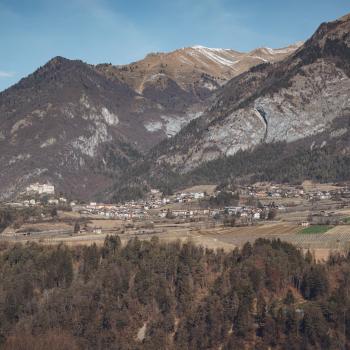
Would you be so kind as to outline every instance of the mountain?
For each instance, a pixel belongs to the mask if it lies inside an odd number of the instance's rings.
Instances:
[[[288,173],[292,173],[292,167],[297,168],[297,159],[302,162],[309,158],[310,163],[323,169],[330,176],[319,176],[318,168],[310,169],[306,163],[305,176],[331,180],[350,178],[350,136],[349,132],[350,108],[350,14],[332,22],[322,24],[311,38],[289,56],[278,62],[260,64],[235,77],[215,92],[210,105],[200,118],[192,121],[173,138],[162,142],[151,151],[144,162],[139,163],[128,171],[130,181],[130,174],[136,174],[133,183],[161,183],[165,188],[168,183],[175,187],[200,179],[215,182],[224,180],[216,170],[220,168],[226,178],[241,176],[248,177],[263,173],[263,178],[273,179],[270,175],[281,169]],[[283,146],[280,152],[276,151],[272,153],[270,145]],[[250,166],[244,166],[245,159],[250,159]],[[217,175],[202,176],[204,173],[212,173]],[[123,181],[119,181],[117,187],[118,191]],[[293,179],[301,178],[294,173]],[[267,162],[261,164],[259,157]],[[340,169],[329,169],[338,165]],[[138,169],[147,168],[143,173]],[[284,176],[276,176],[280,181]]]
[[[150,54],[143,60],[122,67],[105,64],[94,66],[78,60],[69,60],[62,57],[56,57],[17,84],[0,93],[0,159],[2,166],[0,173],[0,198],[8,198],[22,190],[29,184],[38,181],[47,181],[53,183],[59,191],[80,198],[89,198],[111,184],[111,176],[120,173],[163,139],[174,135],[185,125],[202,114],[216,90],[231,78],[259,62],[267,60],[276,61],[296,50],[297,45],[281,50],[261,49],[245,55],[234,51],[198,47],[188,48],[165,54]]]
[[[142,60],[128,65],[118,66],[103,64],[96,66],[97,70],[111,79],[118,79],[124,82],[139,94],[159,105],[162,113],[155,113],[145,121],[144,125],[148,131],[161,138],[174,136],[184,126],[190,121],[200,116],[208,105],[208,100],[214,92],[229,80],[261,62],[275,62],[286,57],[297,49],[302,44],[298,43],[282,49],[260,48],[248,53],[243,53],[228,49],[207,48],[202,46],[197,46],[181,49],[168,53],[151,53]]]
[[[91,186],[99,188],[101,183],[105,185],[106,177],[91,171],[87,174],[87,169],[91,169],[93,163],[99,162],[103,163],[108,156],[118,158],[117,163],[121,165],[138,156],[138,153],[125,135],[131,135],[136,138],[140,130],[136,118],[130,118],[130,110],[134,107],[137,94],[124,83],[116,80],[112,81],[106,79],[92,68],[81,61],[73,61],[57,57],[14,86],[0,94],[0,117],[1,133],[0,144],[1,152],[0,156],[2,167],[0,177],[0,186],[3,196],[9,195],[33,181],[42,180],[53,182],[61,191],[70,193],[72,189],[85,196]],[[106,150],[101,149],[102,144]]]
[[[159,161],[163,160],[180,168],[185,172],[206,161],[225,155],[233,155],[239,150],[249,149],[259,144],[280,141],[290,142],[323,132],[328,129],[336,118],[346,116],[350,109],[350,15],[334,22],[322,24],[312,37],[294,53],[282,61],[272,64],[268,63],[256,66],[225,84],[216,95],[216,99],[203,115],[185,128],[173,139],[163,142],[155,152]]]
[[[275,62],[284,58],[295,51],[302,43],[297,43],[286,48],[281,49],[259,48],[248,53],[244,53],[228,49],[209,48],[201,46],[195,46],[181,49],[167,53],[152,53],[146,56],[143,60],[127,65],[122,66],[104,65],[98,65],[97,68],[102,71],[111,76],[117,77],[124,81],[136,91],[141,94],[152,96],[151,90],[159,88],[159,82],[165,82],[170,79],[172,80],[182,89],[193,95],[192,98],[200,100],[207,97],[210,91],[215,90],[232,78],[246,71],[253,66],[265,62]]]

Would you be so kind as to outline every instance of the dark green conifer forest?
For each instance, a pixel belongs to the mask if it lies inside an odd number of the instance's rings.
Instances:
[[[24,245],[1,245],[0,254],[0,348],[8,350],[75,349],[307,349],[345,349],[350,347],[350,255],[332,255],[326,263],[316,263],[310,253],[304,254],[291,245],[280,241],[257,240],[254,244],[247,243],[242,249],[229,252],[208,250],[189,243],[160,243],[156,237],[149,241],[132,240],[122,247],[119,236],[111,236],[106,238],[103,246],[67,247],[63,245],[45,246],[32,243]]]

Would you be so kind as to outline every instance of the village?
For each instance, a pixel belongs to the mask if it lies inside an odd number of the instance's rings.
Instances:
[[[217,190],[216,186],[197,186],[192,189],[181,191],[169,196],[165,196],[158,189],[152,189],[146,199],[121,203],[108,204],[93,202],[86,203],[56,195],[54,186],[50,184],[42,184],[36,183],[27,187],[20,197],[23,199],[4,204],[14,207],[47,206],[53,206],[66,208],[82,215],[89,215],[103,218],[128,220],[135,219],[148,219],[155,216],[162,218],[168,217],[181,218],[207,217],[212,218],[225,214],[249,218],[250,221],[268,218],[268,214],[272,209],[282,211],[292,207],[299,201],[307,201],[314,204],[323,201],[340,201],[344,207],[350,202],[350,186],[346,185],[325,189],[310,185],[306,189],[302,186],[297,186],[272,184],[260,184],[253,186],[240,186],[236,191],[240,199],[235,205],[217,205],[211,206],[208,199],[217,197],[223,191]],[[224,191],[231,193],[233,191]]]
[[[40,217],[30,218],[25,222],[7,227],[0,236],[4,240],[39,240],[43,242],[101,242],[106,234],[119,234],[125,240],[135,236],[148,239],[155,234],[165,240],[178,239],[191,239],[201,244],[218,248],[231,248],[260,237],[285,239],[294,242],[300,242],[301,248],[310,247],[342,248],[350,244],[350,187],[346,184],[315,184],[310,181],[296,186],[282,184],[260,183],[248,186],[237,186],[223,189],[214,185],[194,186],[167,196],[163,195],[158,189],[152,189],[146,198],[122,203],[113,203],[83,202],[56,192],[53,184],[30,184],[16,201],[2,203],[2,207],[7,207],[16,210],[36,210],[41,212]],[[334,237],[329,234],[333,231],[339,232]]]

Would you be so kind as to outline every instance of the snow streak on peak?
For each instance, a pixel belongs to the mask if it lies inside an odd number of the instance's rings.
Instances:
[[[200,45],[196,45],[189,48],[191,50],[187,50],[189,55],[194,56],[199,57],[203,59],[208,60],[220,65],[230,66],[234,65],[237,61],[235,57],[231,57],[233,56],[229,53],[233,53],[233,51],[228,49],[212,48],[205,47]]]
[[[199,50],[215,51],[220,52],[231,51],[230,49],[216,48],[211,48],[200,45],[195,45],[189,48],[192,48],[190,49]]]

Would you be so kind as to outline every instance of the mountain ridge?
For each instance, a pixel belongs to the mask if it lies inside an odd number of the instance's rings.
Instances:
[[[174,152],[173,163],[177,163],[186,170],[186,160],[178,160],[188,156],[187,164],[192,161],[194,165],[202,161],[210,160],[220,155],[232,155],[240,149],[248,148],[264,141],[293,140],[304,137],[312,133],[316,133],[326,126],[328,120],[324,109],[328,108],[332,118],[348,108],[348,96],[347,92],[349,88],[347,53],[343,55],[337,51],[344,43],[337,43],[330,49],[326,44],[322,51],[315,42],[322,31],[335,25],[349,27],[349,22],[336,21],[329,24],[322,24],[312,38],[305,43],[303,47],[284,60],[273,64],[263,64],[257,66],[228,82],[222,89],[218,90],[217,98],[200,119],[179,134],[178,138],[178,146],[174,144],[177,140],[170,140],[168,149],[164,143],[160,148],[167,154],[166,158],[170,165],[169,153]],[[195,146],[192,155],[174,151],[179,145],[184,145],[185,152]],[[322,124],[316,114],[320,112],[324,117]],[[318,98],[321,106],[312,106]],[[336,41],[333,31],[329,35]],[[335,99],[334,104],[330,99],[329,95]],[[325,96],[318,96],[322,90]],[[201,137],[198,133],[197,126],[201,131]],[[183,140],[179,140],[181,135],[185,135]],[[267,120],[270,127],[266,129]],[[318,60],[321,51],[323,56]],[[209,152],[204,153],[206,147]],[[195,131],[191,134],[190,128]],[[349,36],[349,30],[345,35]]]
[[[232,72],[228,71],[225,58],[212,53],[207,56],[207,49],[197,48],[186,54],[190,69],[179,63],[178,53],[184,50],[160,55],[163,57],[176,57],[172,60],[147,55],[145,60],[120,67],[105,64],[95,65],[88,64],[80,60],[71,60],[58,55],[16,84],[0,93],[0,145],[1,151],[0,160],[4,167],[0,173],[0,186],[1,198],[9,198],[23,190],[28,184],[39,181],[53,183],[59,192],[70,194],[74,197],[83,198],[91,197],[112,183],[112,177],[120,173],[159,142],[176,134],[183,126],[203,113],[217,89],[231,77]],[[221,75],[216,76],[211,73],[217,70]],[[255,62],[248,62],[249,67]]]

